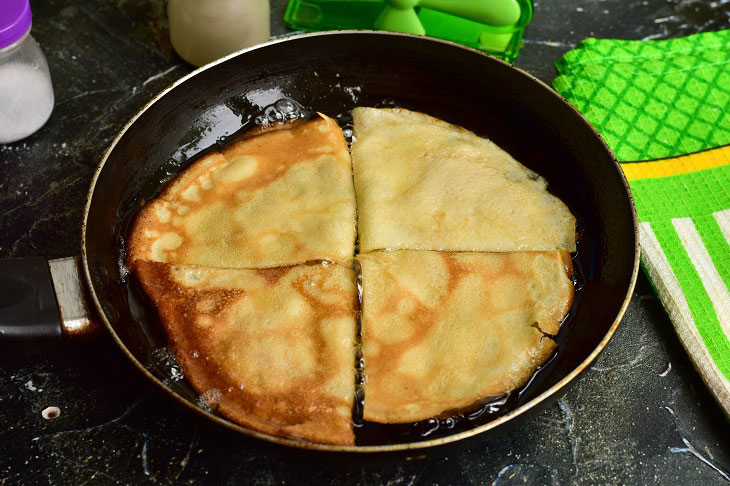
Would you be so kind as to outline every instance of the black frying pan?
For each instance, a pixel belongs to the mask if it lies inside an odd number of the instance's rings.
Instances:
[[[638,242],[635,212],[627,183],[613,155],[585,118],[544,84],[526,73],[482,53],[442,41],[406,35],[374,32],[331,32],[290,37],[247,50],[207,66],[174,83],[143,108],[118,135],[102,159],[90,188],[82,234],[82,269],[93,306],[123,351],[146,376],[194,411],[237,432],[293,448],[354,454],[419,456],[456,446],[465,446],[491,436],[538,411],[557,399],[600,353],[616,329],[630,298],[638,270]],[[424,112],[488,137],[550,182],[550,190],[569,205],[579,221],[580,244],[574,260],[579,272],[579,289],[574,306],[559,335],[559,352],[528,386],[511,396],[508,402],[472,421],[465,421],[430,435],[365,427],[364,444],[349,447],[314,444],[269,436],[232,423],[198,406],[193,391],[170,372],[165,340],[151,307],[146,306],[121,266],[126,228],[133,213],[189,160],[242,129],[253,127],[256,117],[273,113],[265,108],[282,99],[291,99],[310,111],[319,111],[336,118],[356,106],[397,106]]]

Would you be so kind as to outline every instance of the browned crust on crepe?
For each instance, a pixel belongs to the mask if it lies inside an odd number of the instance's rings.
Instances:
[[[130,263],[138,259],[183,264],[194,264],[220,268],[261,268],[302,263],[313,260],[326,260],[348,264],[353,257],[355,236],[355,200],[350,158],[342,132],[334,120],[323,116],[310,122],[295,124],[254,136],[248,134],[219,151],[212,151],[193,163],[165,187],[158,197],[142,208],[133,223],[128,240],[128,259]]]
[[[180,366],[191,384],[213,408],[232,421],[268,434],[330,444],[354,444],[354,435],[351,416],[354,391],[354,358],[356,291],[353,270],[337,265],[309,265],[261,270],[225,270],[183,265],[177,266],[158,262],[136,261],[134,270],[148,296],[157,303],[159,315]]]
[[[505,253],[446,253],[405,250],[358,255],[363,273],[363,349],[365,368],[365,420],[387,423],[415,422],[453,410],[466,408],[485,398],[499,396],[524,384],[540,365],[552,355],[557,344],[547,335],[555,335],[572,302],[573,288],[568,276],[572,271],[565,251]]]

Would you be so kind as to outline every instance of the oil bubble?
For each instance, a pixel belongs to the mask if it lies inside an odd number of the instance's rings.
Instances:
[[[209,412],[216,410],[222,399],[222,393],[217,389],[209,389],[199,396],[196,403],[199,407],[204,409]]]
[[[176,361],[173,352],[168,348],[164,347],[155,349],[150,353],[151,363],[156,370],[160,372],[165,379],[173,383],[182,381],[184,377],[182,370]]]

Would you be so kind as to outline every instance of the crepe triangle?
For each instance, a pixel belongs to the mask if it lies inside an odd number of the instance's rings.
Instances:
[[[312,260],[328,260],[341,263],[350,263],[354,253],[355,229],[355,202],[350,159],[342,131],[332,119],[323,116],[312,121],[288,126],[254,136],[247,136],[220,150],[212,151],[196,161],[168,185],[157,198],[144,206],[136,217],[128,239],[128,253],[130,262],[138,259],[223,268],[264,268],[301,263]]]
[[[402,109],[360,108],[353,109],[355,141],[352,146],[353,169],[358,208],[358,227],[360,251],[365,252],[383,249],[418,249],[448,251],[523,251],[563,249],[575,252],[575,219],[565,204],[549,192],[545,180],[519,163],[497,145],[464,129],[423,114]]]
[[[144,261],[136,261],[134,270],[148,296],[157,304],[160,320],[168,336],[170,345],[188,381],[208,402],[209,406],[234,422],[268,434],[331,444],[353,444],[354,437],[351,413],[355,386],[354,366],[356,290],[354,270],[340,265],[302,265],[272,269],[222,269]]]
[[[362,271],[362,316],[365,381],[364,420],[387,423],[414,422],[475,405],[479,400],[503,395],[524,384],[535,371],[555,350],[556,344],[550,336],[555,335],[572,302],[573,287],[568,275],[573,271],[566,251],[503,253],[446,253],[426,251],[404,250],[358,255]]]

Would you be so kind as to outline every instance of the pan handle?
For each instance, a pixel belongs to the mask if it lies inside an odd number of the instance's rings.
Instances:
[[[62,258],[48,261],[41,257],[30,257],[0,260],[0,353],[13,355],[42,353],[49,350],[63,342],[65,336],[87,336],[95,334],[100,328],[90,316],[85,300],[79,272],[79,257]]]

